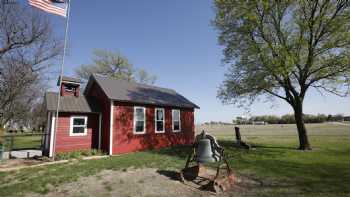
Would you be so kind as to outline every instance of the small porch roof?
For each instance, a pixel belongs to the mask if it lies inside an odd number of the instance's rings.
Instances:
[[[60,107],[59,112],[69,112],[88,113],[97,113],[101,112],[99,104],[92,98],[88,98],[83,95],[78,96],[80,97],[70,96],[62,96],[60,99]],[[54,92],[47,92],[45,95],[45,103],[47,111],[56,111],[57,109],[57,105],[58,93]]]

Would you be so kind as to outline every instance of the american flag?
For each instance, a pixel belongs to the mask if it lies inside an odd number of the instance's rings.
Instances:
[[[49,13],[56,14],[61,16],[66,17],[67,13],[67,5],[66,1],[62,0],[28,0],[30,5],[40,9]]]

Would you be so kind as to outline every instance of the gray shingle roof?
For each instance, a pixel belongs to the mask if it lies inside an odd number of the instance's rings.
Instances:
[[[126,102],[138,103],[143,104],[150,104],[164,106],[168,106],[186,108],[199,108],[198,106],[187,99],[175,91],[171,89],[164,88],[132,82],[121,80],[114,79],[104,76],[93,74],[90,78],[86,88],[84,92],[87,92],[92,83],[92,81],[96,81],[105,93],[109,99]]]
[[[83,94],[78,97],[72,96],[64,96],[60,98],[60,112],[76,112],[93,113],[100,112],[100,108],[97,102],[90,98],[86,98]],[[56,111],[57,105],[58,93],[52,92],[47,92],[45,95],[45,99],[46,107],[48,111]]]
[[[65,76],[62,76],[62,81],[69,82],[77,83],[80,84],[81,82],[82,81],[78,78],[69,77]],[[58,87],[59,86],[60,80],[60,75],[57,82]]]

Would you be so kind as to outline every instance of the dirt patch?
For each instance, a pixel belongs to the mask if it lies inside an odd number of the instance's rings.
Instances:
[[[44,162],[40,160],[30,159],[10,159],[8,160],[4,160],[0,162],[0,169],[4,169],[18,167],[29,166],[42,163]]]
[[[215,193],[201,190],[192,185],[187,183],[185,184],[177,180],[175,175],[175,171],[162,171],[155,169],[130,169],[132,168],[119,171],[106,170],[92,176],[80,178],[78,181],[71,183],[67,183],[55,188],[51,188],[49,193],[43,196],[50,197],[89,196],[165,196],[169,197],[190,196],[217,196]],[[237,188],[230,192],[218,194],[218,196],[230,196],[234,194],[238,194],[244,192],[242,185],[250,184],[251,185],[255,185],[259,184],[251,180],[245,181],[241,178],[239,178]],[[26,196],[38,196],[38,194],[30,194]]]

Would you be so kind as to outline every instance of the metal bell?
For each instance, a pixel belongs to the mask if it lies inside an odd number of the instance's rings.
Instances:
[[[216,160],[214,157],[214,155],[212,149],[211,144],[209,139],[199,139],[197,143],[199,143],[196,145],[198,145],[196,149],[196,161],[200,163],[208,163],[215,162]]]

